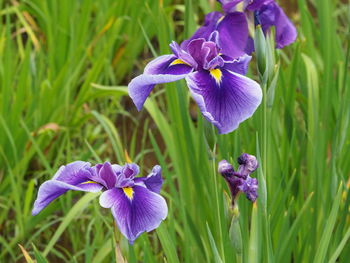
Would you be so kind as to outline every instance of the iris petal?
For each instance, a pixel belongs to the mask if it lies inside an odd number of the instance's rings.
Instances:
[[[222,69],[221,83],[217,83],[216,79],[210,75],[209,71],[201,71],[190,74],[186,79],[188,86],[204,117],[218,128],[220,133],[228,133],[236,129],[241,122],[252,116],[255,111],[261,102],[262,96],[262,92],[259,85],[254,81],[244,76],[226,69]]]
[[[158,194],[160,193],[160,190],[162,186],[163,180],[161,174],[161,168],[159,165],[155,165],[157,166],[154,166],[151,173],[146,177],[139,177],[134,179],[135,183],[137,184],[144,185],[148,189]]]
[[[152,231],[160,225],[161,221],[166,218],[168,211],[167,205],[164,198],[142,186],[136,185],[132,187],[133,193],[133,198],[131,199],[126,195],[122,189],[116,188],[107,191],[102,194],[100,198],[100,202],[101,206],[112,209],[112,213],[121,232],[132,244],[141,233]]]
[[[173,55],[165,55],[160,57],[159,57],[152,61],[147,65],[143,74],[135,78],[129,83],[128,88],[129,95],[133,101],[136,106],[138,110],[141,110],[146,100],[150,93],[153,89],[156,84],[166,83],[176,81],[184,78],[192,71],[192,67],[185,64],[177,64],[171,65],[172,62],[178,58]]]
[[[90,192],[97,192],[101,190],[103,186],[95,182],[90,180],[92,173],[93,169],[90,169],[90,164],[85,162],[78,161],[61,167],[52,179],[45,182],[39,187],[37,198],[34,203],[34,207],[32,211],[33,216],[37,214],[55,199],[69,190],[81,191]]]

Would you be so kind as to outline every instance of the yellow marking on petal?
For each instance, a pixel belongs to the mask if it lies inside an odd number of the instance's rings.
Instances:
[[[97,182],[91,181],[87,181],[80,184],[87,184],[91,183],[98,184]]]
[[[226,16],[223,16],[219,18],[217,22],[217,26],[225,17]]]
[[[122,188],[126,196],[131,200],[133,199],[133,196],[134,192],[132,188],[133,187],[125,187],[123,188]]]
[[[222,76],[222,73],[220,69],[213,69],[211,70],[210,71],[210,75],[215,79],[217,84],[220,84]]]
[[[179,65],[177,64],[182,64],[189,65],[187,63],[180,59],[176,59],[168,66]]]

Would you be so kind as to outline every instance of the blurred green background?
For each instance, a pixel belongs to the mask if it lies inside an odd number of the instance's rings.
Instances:
[[[131,79],[142,72],[145,65],[157,55],[171,53],[168,44],[173,40],[180,42],[191,35],[202,22],[204,14],[220,8],[216,1],[202,0],[80,0],[36,0],[10,1],[0,0],[0,262],[26,262],[25,256],[44,262],[123,262],[176,262],[347,262],[350,257],[350,200],[349,189],[350,161],[350,112],[349,37],[350,8],[347,0],[300,0],[278,1],[298,28],[298,40],[292,45],[275,53],[280,67],[277,85],[274,93],[252,118],[240,125],[239,129],[228,135],[220,135],[204,120],[191,100],[184,81],[158,87],[139,114],[127,95],[126,86]],[[143,235],[131,247],[115,228],[110,211],[99,207],[97,195],[71,192],[61,197],[36,216],[31,217],[31,210],[40,184],[53,176],[60,165],[76,160],[89,161],[94,164],[103,160],[123,164],[126,160],[126,153],[141,166],[144,176],[157,162],[162,166],[165,182],[162,193],[168,201],[169,215],[157,230]],[[239,200],[240,217],[232,229],[225,194],[229,190],[217,172],[217,162],[224,158],[234,162],[242,152],[257,155],[262,165],[256,173],[260,184],[259,200],[254,206],[242,196]],[[257,79],[254,56],[248,76]],[[265,115],[267,119],[266,129],[261,123]],[[262,143],[263,134],[267,140]]]

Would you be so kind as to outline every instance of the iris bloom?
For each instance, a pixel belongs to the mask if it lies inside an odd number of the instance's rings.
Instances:
[[[257,160],[254,156],[244,153],[238,159],[239,167],[237,171],[235,171],[232,165],[225,160],[220,161],[218,166],[218,170],[220,174],[224,177],[229,187],[231,193],[232,199],[232,205],[237,198],[239,193],[244,193],[249,201],[255,202],[258,196],[258,179],[250,177],[250,174],[256,170],[258,166]]]
[[[138,110],[141,110],[145,101],[156,84],[171,82],[185,78],[193,98],[198,105],[203,115],[206,119],[217,127],[220,133],[228,133],[236,129],[239,124],[251,116],[255,111],[261,102],[262,94],[259,84],[245,76],[249,62],[251,57],[247,55],[234,59],[222,53],[219,40],[220,38],[218,31],[213,31],[207,39],[203,38],[193,39],[185,47],[180,47],[177,43],[173,42],[170,46],[174,54],[161,56],[150,62],[145,68],[143,74],[133,79],[128,86],[129,95],[132,99]]]
[[[150,174],[146,177],[135,177],[139,172],[139,167],[135,164],[128,164],[121,166],[116,164],[112,165],[108,162],[91,167],[90,163],[81,161],[76,161],[65,166],[61,166],[52,179],[45,182],[40,186],[36,200],[32,212],[33,216],[37,214],[55,199],[69,190],[92,192],[104,191],[100,197],[100,205],[105,208],[110,208],[117,224],[121,232],[129,241],[132,244],[139,235],[144,232],[153,230],[159,226],[162,220],[166,218],[168,211],[167,205],[165,200],[159,193],[162,185],[161,166],[155,166]]]
[[[272,26],[274,26],[276,31],[275,39],[277,48],[282,48],[294,42],[297,36],[297,32],[295,27],[292,23],[279,5],[273,0],[218,0],[222,5],[225,12],[229,15],[239,9],[239,4],[243,4],[243,10],[246,14],[249,20],[256,24],[260,24],[262,28],[265,33],[269,31]],[[252,51],[252,40],[248,40],[248,45],[247,49]],[[216,23],[215,20],[211,23]],[[246,52],[250,53],[249,51]]]

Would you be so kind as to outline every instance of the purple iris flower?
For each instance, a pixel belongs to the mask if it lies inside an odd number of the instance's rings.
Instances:
[[[224,11],[229,15],[236,12],[237,6],[239,3],[243,2],[243,9],[247,16],[250,21],[254,22],[255,25],[260,24],[262,28],[265,33],[269,31],[272,26],[274,26],[276,31],[276,36],[275,36],[277,48],[282,48],[292,43],[296,40],[297,34],[296,28],[292,23],[279,5],[273,0],[218,0],[222,5]],[[251,37],[248,41],[248,45],[245,52],[253,51],[252,40]]]
[[[238,171],[235,171],[232,165],[225,160],[220,161],[218,166],[218,170],[220,174],[224,177],[228,185],[231,192],[232,200],[232,205],[237,198],[239,193],[242,192],[246,195],[247,199],[253,202],[255,202],[258,196],[258,179],[250,177],[250,174],[256,170],[258,166],[257,160],[254,156],[244,153],[238,159],[239,166]]]
[[[128,164],[121,166],[116,164],[112,165],[108,162],[91,167],[90,163],[81,161],[76,161],[65,166],[61,166],[52,179],[45,182],[40,186],[36,200],[32,212],[33,216],[37,214],[55,199],[69,190],[92,192],[104,191],[100,197],[100,205],[105,208],[110,208],[117,224],[121,232],[129,241],[132,244],[141,233],[151,231],[158,227],[162,221],[167,217],[168,209],[165,199],[159,194],[162,184],[161,167],[157,165],[147,177],[135,177],[139,172],[139,167],[135,164]]]
[[[240,123],[252,116],[255,111],[261,102],[262,94],[259,84],[245,76],[249,62],[251,57],[247,55],[234,59],[221,53],[221,49],[217,43],[219,36],[218,31],[213,31],[208,40],[201,38],[191,40],[184,49],[174,42],[170,45],[173,55],[163,55],[150,62],[145,68],[143,74],[133,79],[128,86],[129,95],[132,99],[138,110],[141,110],[145,101],[156,84],[171,82],[185,78],[193,98],[198,105],[204,117],[218,128],[219,133],[228,133],[236,129]]]

